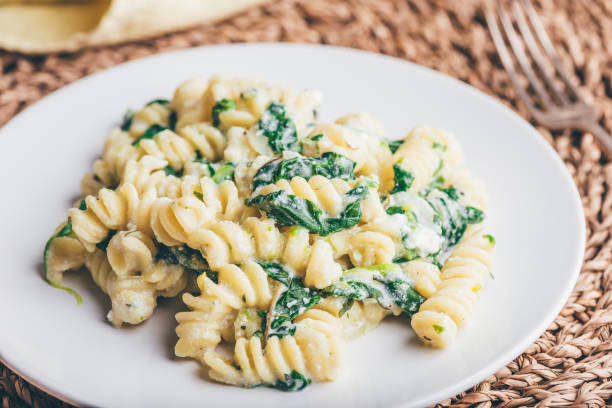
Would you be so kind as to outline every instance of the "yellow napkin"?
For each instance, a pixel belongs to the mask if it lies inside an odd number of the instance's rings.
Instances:
[[[72,51],[88,46],[102,45],[140,39],[196,25],[224,17],[253,5],[263,3],[270,0],[74,0],[70,1],[54,0],[0,0],[0,48],[27,53],[40,53],[60,51]]]

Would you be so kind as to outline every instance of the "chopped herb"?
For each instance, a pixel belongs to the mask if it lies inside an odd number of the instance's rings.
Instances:
[[[482,236],[487,239],[492,246],[495,246],[496,242],[494,237],[493,236],[489,234],[486,234]]]
[[[225,180],[233,180],[234,176],[234,171],[235,167],[232,162],[227,162],[214,171],[212,178],[214,182],[218,184]]]
[[[168,128],[174,131],[176,126],[177,120],[178,120],[176,111],[173,110],[169,115],[168,122]]]
[[[285,150],[298,151],[299,149],[296,126],[292,119],[287,115],[285,106],[277,102],[272,102],[263,112],[261,118],[257,123],[258,127],[262,133],[268,140],[268,144],[274,153],[280,153]]]
[[[292,370],[290,374],[285,374],[285,380],[278,380],[272,384],[267,387],[276,389],[287,392],[292,391],[298,391],[302,390],[306,387],[311,383],[311,379],[307,378],[302,374],[294,370]]]
[[[80,203],[78,208],[80,209],[78,210],[85,211],[87,209],[87,205],[85,200],[83,198]]]
[[[345,195],[343,202],[347,203],[343,211],[336,217],[330,217],[317,205],[310,201],[288,193],[283,190],[264,195],[259,195],[244,201],[247,206],[253,206],[265,212],[268,217],[274,219],[280,226],[288,226],[299,225],[314,233],[324,236],[356,225],[362,219],[361,201],[368,196],[370,183],[366,181],[359,183]]]
[[[203,194],[197,191],[194,191],[193,193],[199,200],[203,201]]]
[[[412,184],[414,180],[414,175],[411,173],[401,168],[401,166],[397,163],[393,165],[394,177],[394,186],[390,193],[390,194],[394,194],[400,192],[408,191]]]
[[[433,150],[434,149],[438,149],[442,151],[446,151],[447,150],[447,146],[445,145],[434,142],[432,145]]]
[[[146,139],[153,139],[156,135],[164,130],[169,129],[159,124],[153,124],[138,138],[132,143],[133,146],[138,147],[140,143],[141,140]]]
[[[386,209],[386,213],[389,215],[400,214],[405,214],[405,210],[401,207],[399,206],[391,206]]]
[[[120,127],[122,131],[129,131],[130,128],[132,123],[135,112],[131,109],[128,109],[124,114],[122,123]]]
[[[166,175],[171,175],[179,178],[183,176],[183,169],[182,169],[177,172],[172,166],[168,165],[162,170],[164,171]]]
[[[314,141],[318,141],[322,139],[325,136],[322,134],[319,134],[315,135],[311,137],[310,136],[310,140]]]
[[[386,143],[391,152],[391,153],[395,153],[403,143],[405,141],[403,140],[392,140],[386,139],[384,142]]]
[[[169,100],[165,99],[156,99],[147,103],[145,106],[149,106],[155,104],[165,105],[169,105],[171,103]]]
[[[220,124],[220,120],[219,115],[223,112],[233,110],[235,110],[236,106],[236,102],[235,101],[223,98],[215,103],[212,109],[212,120],[213,126],[218,127]]]
[[[103,240],[96,244],[96,247],[101,250],[106,252],[106,250],[112,237],[118,232],[115,230],[110,230],[106,237]]]
[[[48,260],[49,252],[51,248],[52,244],[56,238],[66,237],[71,235],[73,232],[72,226],[70,218],[68,218],[66,225],[63,227],[54,235],[48,240],[45,246],[43,256],[43,266],[46,280],[50,283],[51,286],[58,289],[63,290],[69,293],[74,296],[78,304],[82,304],[83,300],[78,292],[71,288],[67,287],[51,282],[48,272]]]
[[[345,156],[332,152],[327,152],[318,157],[305,157],[300,155],[284,160],[279,159],[271,161],[259,169],[253,179],[253,191],[261,186],[274,183],[281,179],[290,180],[295,176],[299,176],[307,180],[316,175],[320,175],[330,179],[339,178],[346,180],[355,179],[354,170],[356,163]]]
[[[441,334],[445,329],[445,327],[438,325],[434,324],[433,326],[434,330],[437,334]]]
[[[338,314],[338,317],[341,317],[352,308],[353,305],[355,300],[353,297],[348,297],[350,298],[347,298],[343,305]]]

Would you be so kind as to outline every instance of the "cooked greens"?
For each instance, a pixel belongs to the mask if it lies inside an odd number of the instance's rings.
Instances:
[[[393,165],[394,177],[394,186],[390,193],[390,194],[394,194],[400,192],[408,191],[412,184],[414,180],[414,175],[411,173],[401,168],[401,166],[397,163]]]
[[[306,288],[300,278],[292,275],[280,264],[273,262],[261,262],[261,266],[270,278],[282,283],[282,292],[273,305],[271,311],[259,311],[262,322],[262,331],[267,338],[271,336],[283,337],[287,335],[293,335],[297,327],[291,322],[297,317],[305,312],[320,301],[321,297],[316,289]],[[269,323],[267,319],[271,319]]]
[[[235,167],[232,162],[226,162],[226,163],[219,165],[215,170],[213,166],[214,171],[211,177],[212,177],[213,181],[218,184],[225,180],[233,180],[234,176],[234,171]]]
[[[387,309],[399,308],[404,313],[409,316],[417,312],[420,306],[426,300],[414,289],[412,280],[405,274],[397,264],[384,264],[367,267],[358,267],[345,271],[337,283],[324,290],[324,294],[356,300],[363,300],[371,298],[376,299],[380,306]]]
[[[121,130],[126,131],[130,129],[135,111],[131,109],[128,109],[125,113],[123,117],[122,123],[120,126]]]
[[[263,112],[261,118],[257,123],[259,130],[268,140],[268,144],[274,153],[280,153],[287,150],[292,151],[298,151],[299,147],[296,127],[294,121],[287,115],[285,106],[281,103],[273,102]]]
[[[346,180],[355,179],[354,170],[356,163],[345,156],[332,152],[325,152],[319,157],[306,157],[296,154],[296,156],[286,159],[277,159],[270,162],[259,169],[253,179],[253,191],[261,186],[274,183],[281,179],[290,180],[294,177],[299,176],[307,180],[316,175],[320,175],[330,179],[339,178]]]
[[[56,238],[65,237],[70,236],[73,232],[71,220],[72,219],[68,218],[66,225],[63,227],[54,235],[48,240],[45,246],[43,256],[43,267],[46,279],[52,287],[63,290],[71,294],[76,298],[77,304],[81,304],[83,300],[79,293],[74,290],[74,289],[67,287],[51,282],[50,278],[48,274],[48,258],[51,247]]]
[[[145,132],[132,143],[133,146],[138,147],[140,143],[141,140],[148,139],[153,139],[156,135],[164,130],[168,129],[168,128],[159,124],[154,124],[147,128]]]
[[[285,380],[278,380],[272,384],[267,387],[272,388],[287,392],[292,391],[298,391],[302,390],[310,384],[312,380],[306,377],[302,374],[296,371],[297,370],[292,370],[290,374],[285,374]]]
[[[114,235],[115,235],[117,231],[115,230],[110,230],[106,237],[103,240],[96,244],[96,247],[101,250],[105,252],[111,240]]]
[[[162,261],[170,265],[181,265],[190,270],[195,272],[198,275],[205,274],[216,283],[218,282],[218,273],[210,270],[207,261],[202,256],[200,252],[185,245],[173,246],[167,246],[160,243],[156,243],[158,251],[155,257],[155,262]]]
[[[215,103],[212,109],[212,122],[213,126],[218,127],[220,123],[219,115],[223,112],[233,110],[235,110],[236,105],[235,101],[223,98]]]
[[[388,147],[391,152],[391,153],[395,153],[403,143],[405,141],[403,140],[393,140],[385,139],[384,141]]]
[[[362,180],[355,187],[346,193],[344,197],[345,207],[337,217],[331,217],[313,202],[288,193],[283,190],[263,195],[258,195],[244,201],[247,206],[254,206],[267,214],[268,217],[274,219],[280,226],[288,226],[299,225],[314,233],[325,236],[356,225],[362,219],[361,201],[367,197],[372,182],[368,180]]]

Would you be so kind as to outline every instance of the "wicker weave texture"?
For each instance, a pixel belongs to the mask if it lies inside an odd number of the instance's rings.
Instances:
[[[466,82],[498,98],[525,117],[530,118],[501,65],[487,31],[479,0],[281,0],[264,7],[256,8],[227,20],[147,41],[66,54],[32,57],[0,52],[0,126],[25,107],[53,90],[89,74],[125,61],[164,51],[214,43],[253,41],[282,41],[333,44],[369,50],[399,57],[436,69]],[[459,407],[604,407],[612,405],[612,182],[612,164],[607,162],[589,134],[570,130],[552,133],[542,128],[537,128],[559,153],[574,178],[581,195],[587,221],[587,245],[585,262],[573,293],[563,310],[546,332],[518,358],[475,387],[437,405]],[[537,6],[544,23],[565,63],[575,75],[576,81],[588,99],[595,102],[600,111],[602,125],[612,130],[612,0],[539,0]],[[56,407],[65,405],[29,384],[0,364],[0,400],[3,407]]]

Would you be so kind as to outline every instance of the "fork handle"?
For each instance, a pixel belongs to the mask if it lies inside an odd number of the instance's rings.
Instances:
[[[584,126],[584,130],[591,132],[595,136],[596,140],[602,149],[604,154],[610,159],[612,160],[612,137],[608,131],[606,130],[596,122],[593,122]]]

